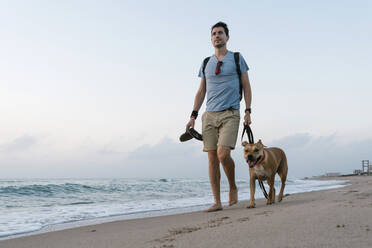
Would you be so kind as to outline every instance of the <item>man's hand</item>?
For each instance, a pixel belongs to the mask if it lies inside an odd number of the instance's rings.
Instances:
[[[251,120],[250,113],[248,111],[245,113],[244,120],[244,125],[250,125],[251,124]]]
[[[190,127],[194,128],[195,123],[195,119],[194,118],[190,118],[190,121],[187,123],[186,128],[186,133],[190,128]]]

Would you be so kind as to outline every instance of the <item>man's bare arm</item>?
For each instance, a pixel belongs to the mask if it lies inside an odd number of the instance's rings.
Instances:
[[[245,73],[241,75],[242,87],[243,87],[244,97],[246,108],[246,109],[250,109],[251,107],[251,103],[252,97],[251,88],[249,80],[248,74],[246,71]],[[245,113],[244,120],[244,124],[251,124],[251,119],[250,114],[248,111]]]
[[[193,108],[194,111],[199,111],[203,103],[205,97],[206,91],[206,79],[202,77],[199,88],[195,96]],[[189,122],[188,122],[186,126],[186,130],[187,130],[191,127],[194,128],[195,120],[195,118],[191,117]]]
[[[200,84],[200,85],[195,97],[194,102],[193,110],[199,111],[200,108],[203,103],[205,97],[206,91],[206,82],[205,78],[202,78]]]

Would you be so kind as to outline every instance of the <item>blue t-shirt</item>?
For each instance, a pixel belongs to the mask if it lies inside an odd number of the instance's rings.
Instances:
[[[217,76],[215,72],[217,65],[218,60],[215,55],[211,56],[206,66],[205,71],[205,76],[203,73],[203,62],[200,68],[198,76],[202,78],[206,78],[206,87],[207,93],[206,112],[214,112],[221,111],[227,109],[231,107],[234,109],[240,109],[239,77],[237,73],[236,68],[234,57],[234,52],[228,51],[222,61],[221,71]],[[248,71],[248,67],[244,59],[240,53],[240,57],[239,59],[241,74],[243,74]]]

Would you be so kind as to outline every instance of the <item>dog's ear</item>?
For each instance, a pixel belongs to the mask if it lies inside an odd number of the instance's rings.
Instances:
[[[262,142],[260,138],[258,142],[262,147],[266,147],[265,146]]]
[[[262,147],[266,147],[263,143],[262,145],[262,141],[260,140],[259,139],[257,143]]]
[[[243,148],[244,147],[249,143],[247,141],[243,141],[242,144]]]

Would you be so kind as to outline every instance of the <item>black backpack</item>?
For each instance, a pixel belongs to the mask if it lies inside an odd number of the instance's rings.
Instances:
[[[242,88],[241,73],[239,61],[239,52],[234,52],[234,58],[236,66],[236,70],[239,78],[239,86],[240,100],[242,100]],[[211,57],[208,57],[204,59],[203,63],[203,67],[202,69],[204,77],[205,75],[205,69],[208,62],[210,58]]]

